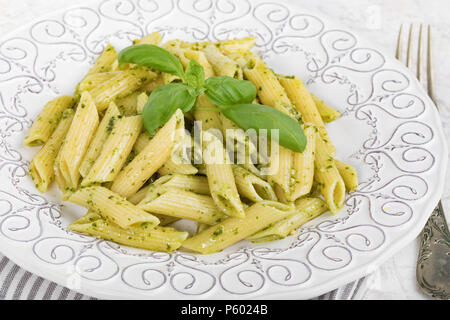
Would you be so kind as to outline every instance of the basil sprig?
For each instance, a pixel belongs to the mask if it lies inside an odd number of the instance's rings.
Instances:
[[[267,130],[268,137],[271,137],[271,129],[279,129],[279,144],[296,152],[302,152],[306,145],[306,138],[300,125],[297,121],[271,107],[252,103],[256,97],[257,92],[255,86],[249,81],[236,79],[226,76],[205,78],[204,68],[197,62],[191,59],[185,71],[178,59],[165,49],[152,45],[143,44],[132,46],[125,49],[119,54],[119,66],[131,63],[149,67],[155,70],[175,75],[182,79],[183,83],[174,83],[165,85],[154,90],[151,94],[142,112],[145,127],[149,133],[153,134],[170,119],[177,109],[187,112],[193,108],[198,96],[204,92],[210,101],[218,107],[218,111],[244,129]]]

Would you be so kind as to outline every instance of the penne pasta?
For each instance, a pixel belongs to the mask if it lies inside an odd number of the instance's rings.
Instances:
[[[333,108],[327,104],[322,100],[313,94],[311,94],[312,97],[319,113],[323,121],[328,123],[333,121],[340,117],[340,112]]]
[[[207,59],[209,63],[212,67],[215,74],[219,76],[227,76],[232,77],[238,79],[243,79],[243,75],[242,68],[234,61],[222,53],[216,46],[211,44],[211,45],[206,46],[203,50]]]
[[[30,146],[36,146],[45,144],[49,139],[59,122],[62,117],[65,110],[73,107],[74,101],[73,97],[67,96],[62,96],[52,100],[46,104],[36,120],[34,121],[25,138],[23,144]]]
[[[286,195],[279,185],[278,186],[277,184],[273,186],[273,188],[279,202],[285,204],[291,205],[292,203],[292,202],[287,200]]]
[[[272,184],[279,186],[279,191],[284,193],[283,198],[290,198],[289,194],[291,193],[292,185],[292,179],[293,169],[293,152],[290,150],[282,147],[274,148],[272,143],[272,148],[270,156],[270,165],[268,169],[267,176],[268,181]]]
[[[196,121],[201,121],[202,126],[202,130],[206,131],[210,129],[215,129],[222,130],[221,124],[222,126],[221,120],[219,116],[219,111],[204,110],[198,109],[194,111],[194,117]],[[218,108],[207,99],[206,95],[203,94],[198,97],[196,104],[196,108],[211,109],[216,109]]]
[[[200,64],[204,69],[205,76],[206,80],[209,77],[214,75],[214,71],[213,67],[209,62],[204,52],[185,49],[181,49],[181,52],[185,59],[185,61],[189,62],[190,60],[194,60]]]
[[[244,74],[246,78],[253,82],[257,88],[258,96],[262,103],[266,105],[271,106],[295,119],[300,120],[300,116],[294,106],[289,99],[286,92],[279,82],[276,76],[270,68],[259,57],[253,56],[249,60],[244,68]],[[279,146],[278,150],[272,151],[270,159],[270,167],[268,177],[269,182],[278,185],[285,194],[284,197],[288,199],[292,198],[292,190],[296,187],[292,185],[292,181],[295,181],[292,176],[294,163],[293,162],[294,152],[283,147]]]
[[[99,112],[101,112],[107,108],[110,102],[118,99],[127,97],[142,86],[156,77],[157,74],[145,68],[139,67],[135,67],[127,70],[119,71],[118,74],[109,80],[101,84],[90,91],[90,93],[97,107]]]
[[[217,46],[222,52],[227,53],[239,53],[241,54],[247,51],[248,51],[255,46],[256,42],[256,38],[254,37],[245,37],[247,38],[238,39],[226,40],[220,41],[216,43]]]
[[[293,175],[292,175],[295,180],[293,183],[293,190],[289,197],[289,201],[293,201],[309,193],[311,190],[314,178],[314,165],[316,138],[316,127],[312,125],[304,125],[304,131],[307,141],[305,150],[301,153],[294,153],[293,163],[293,167],[295,171]]]
[[[194,166],[188,163],[176,163],[171,159],[170,159],[165,163],[158,169],[158,173],[162,175],[175,174],[179,174],[194,175],[198,173],[198,169]]]
[[[211,226],[210,225],[198,222],[197,221],[197,225],[196,232],[194,233],[198,234],[207,229]]]
[[[100,56],[96,60],[94,64],[90,69],[83,80],[75,86],[75,92],[74,94],[76,102],[80,100],[81,94],[85,89],[80,88],[82,84],[84,88],[90,82],[84,80],[88,77],[95,74],[106,73],[112,72],[117,70],[116,66],[118,66],[118,55],[114,47],[110,44],[108,44]],[[90,86],[93,88],[95,86]]]
[[[155,89],[160,87],[164,85],[165,83],[163,77],[164,76],[160,73],[158,73],[158,75],[152,80],[142,86],[142,90],[149,94],[150,93],[154,91]]]
[[[61,149],[61,153],[57,163],[55,163],[59,168],[59,172],[60,172],[65,181],[65,185],[71,189],[76,189],[78,186],[80,175],[79,170],[83,159],[90,143],[99,124],[99,119],[96,107],[89,93],[87,92],[83,92],[72,122],[64,143]]]
[[[256,86],[258,97],[263,104],[271,106],[295,119],[299,120],[301,117],[296,108],[289,98],[286,91],[279,81],[279,80],[272,70],[266,65],[262,59],[254,55],[248,60],[248,62],[244,68],[244,76]]]
[[[97,59],[95,63],[91,68],[88,73],[88,75],[112,71],[112,66],[114,62],[118,59],[118,55],[114,47],[110,44],[108,44],[102,53]]]
[[[339,172],[344,182],[345,186],[348,191],[354,191],[357,189],[358,185],[358,176],[356,170],[353,166],[350,165],[335,159],[335,161],[334,159],[335,165]]]
[[[130,202],[135,205],[136,205],[144,199],[147,195],[151,185],[149,185],[142,188],[136,193],[128,198],[126,199]],[[160,221],[159,227],[160,226],[164,226],[179,220],[179,218],[162,215],[158,215],[154,214]]]
[[[55,176],[55,180],[59,189],[62,193],[65,193],[69,188],[67,184],[65,179],[60,170],[59,165],[61,159],[61,155],[62,147],[65,143],[65,139],[63,141],[55,159],[53,168]],[[63,196],[62,198],[65,200],[68,200]]]
[[[111,187],[111,190],[125,197],[129,197],[138,191],[145,183],[170,157],[173,147],[180,136],[184,129],[184,116],[179,108],[169,121],[161,128],[140,153],[136,155],[134,159],[118,174]]]
[[[206,131],[210,129],[215,129],[222,130],[221,124],[221,120],[218,111],[204,110],[200,110],[203,109],[217,109],[217,107],[209,101],[206,95],[202,94],[197,98],[196,107],[200,109],[194,111],[194,117],[196,121],[201,121],[203,131]]]
[[[121,114],[125,116],[130,116],[138,114],[137,109],[137,100],[138,96],[142,93],[140,91],[136,91],[131,94],[123,98],[115,99],[115,103],[118,107]]]
[[[147,35],[140,39],[137,39],[133,41],[133,44],[144,44],[157,45],[161,42],[162,38],[161,34],[158,32],[154,32]]]
[[[294,104],[299,112],[302,116],[305,122],[309,122],[317,126],[319,132],[323,140],[326,144],[329,154],[334,157],[336,153],[336,151],[327,132],[323,121],[318,111],[313,99],[311,95],[302,81],[302,80],[296,77],[287,77],[279,76],[279,80],[283,87],[284,87],[289,98]]]
[[[239,66],[243,69],[247,67],[247,66],[252,67],[253,62],[251,60],[255,58],[256,56],[254,53],[248,50],[243,52],[227,52],[222,50],[222,53],[239,64]]]
[[[115,76],[119,74],[119,72],[117,71],[109,71],[111,72],[107,72],[95,73],[87,75],[80,83],[78,87],[79,92],[85,91],[89,91],[100,85],[105,82],[111,79]]]
[[[121,227],[125,229],[135,224],[146,223],[153,227],[159,224],[159,219],[153,215],[134,205],[119,195],[104,187],[98,186],[93,186],[89,187],[83,187],[72,193],[68,199],[69,201],[87,208]]]
[[[220,251],[229,246],[246,238],[260,230],[292,214],[294,208],[277,202],[269,201],[263,201],[254,204],[245,210],[245,218],[241,219],[233,217],[228,218],[217,224],[208,228],[183,242],[182,247],[203,254],[209,254]]]
[[[208,179],[209,187],[212,197],[215,203],[220,210],[229,216],[241,218],[245,217],[244,209],[238,193],[232,168],[228,158],[228,154],[224,148],[222,142],[216,136],[206,131],[202,133],[203,152],[204,160],[206,167],[206,175]]]
[[[177,147],[182,147],[177,143],[174,147],[173,151],[170,158],[158,169],[158,173],[162,175],[173,174],[188,174],[193,175],[198,173],[198,169],[190,163],[185,163],[181,161],[184,159],[179,159],[177,158],[175,162],[172,157],[174,157],[174,152],[176,152]],[[143,150],[152,138],[148,132],[142,132],[139,136],[133,148],[134,152],[137,154]]]
[[[186,57],[184,53],[186,51],[191,49],[187,48],[182,49],[180,46],[180,42],[177,40],[172,40],[163,44],[162,47],[174,55],[180,61],[184,68],[188,68],[187,67],[190,61],[189,58]]]
[[[150,185],[148,185],[146,186],[141,188],[139,191],[132,195],[127,198],[128,201],[133,204],[136,205],[143,200],[146,196],[150,187]]]
[[[154,192],[149,192],[147,195],[137,206],[147,212],[180,218],[188,219],[211,225],[218,223],[224,218],[224,214],[217,208],[213,199],[209,196],[199,194],[174,187],[160,187]]]
[[[42,193],[46,192],[49,186],[55,177],[54,168],[55,159],[59,151],[69,129],[75,113],[73,109],[66,109],[63,114],[62,118],[50,138],[41,149],[33,158],[30,164],[30,174],[37,189]]]
[[[328,152],[327,146],[318,132],[316,138],[315,165],[315,180],[317,181],[319,189],[325,200],[332,214],[337,214],[339,210],[343,207],[345,198],[345,184],[335,164],[334,160]]]
[[[149,98],[145,92],[141,92],[137,97],[137,105],[136,110],[137,114],[142,114],[144,108]]]
[[[183,190],[192,192],[203,195],[210,195],[209,185],[206,177],[200,176],[196,176],[180,174],[168,174],[170,175],[163,176],[158,179],[148,186],[147,190],[147,194],[156,194],[159,187],[166,187],[177,188]]]
[[[84,157],[80,166],[79,170],[82,177],[87,176],[98,156],[101,152],[104,144],[114,127],[115,120],[120,114],[119,110],[114,102],[111,102],[110,105],[102,119]]]
[[[188,237],[188,233],[179,231],[173,228],[158,226],[154,227],[145,223],[124,229],[93,212],[89,212],[87,215],[69,225],[69,230],[86,234],[132,247],[165,252],[170,252],[179,248],[184,240]]]
[[[178,43],[181,48],[188,48],[194,50],[201,50],[210,45],[213,44],[219,48],[222,52],[227,53],[235,53],[240,54],[245,52],[251,49],[255,45],[256,41],[256,37],[247,37],[247,38],[227,40],[219,41],[215,43],[207,42],[200,42],[190,43],[182,41]]]
[[[143,124],[141,116],[120,117],[115,120],[115,125],[104,144],[101,152],[88,174],[82,181],[81,186],[87,186],[93,184],[98,184],[113,181],[126,161],[139,134],[142,128]]]
[[[162,215],[154,215],[157,216],[160,221],[159,227],[160,226],[165,226],[170,225],[170,224],[180,220],[179,218],[170,216]]]
[[[233,122],[221,114],[220,115],[222,126],[222,133],[226,140],[226,147],[229,151],[233,150],[233,157],[232,162],[238,164],[259,177],[264,177],[262,170],[257,166],[259,161],[266,163],[269,161],[261,156],[263,155],[258,154],[257,141],[255,141]]]
[[[267,182],[248,171],[241,167],[237,166],[233,166],[233,171],[236,184],[239,194],[254,202],[265,201],[263,200],[277,201],[276,195],[271,185]]]
[[[182,81],[181,78],[175,75],[170,74],[166,73],[162,73],[161,78],[162,76],[163,85],[180,82]]]
[[[326,203],[320,198],[301,198],[296,201],[294,213],[287,217],[273,224],[272,224],[247,238],[249,240],[257,243],[278,240],[282,239],[295,232],[300,226],[317,217],[328,210]]]
[[[138,137],[133,147],[133,151],[137,154],[139,154],[142,150],[146,149],[145,148],[151,140],[152,138],[150,134],[146,131],[143,131]]]
[[[162,175],[173,174],[197,174],[198,170],[195,166],[191,164],[193,147],[194,146],[193,139],[190,135],[189,132],[185,132],[181,138],[177,141],[173,149],[170,157],[168,161],[159,169],[158,168],[158,173]]]

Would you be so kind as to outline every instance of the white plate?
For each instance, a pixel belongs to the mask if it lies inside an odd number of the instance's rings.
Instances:
[[[334,25],[325,18],[290,4],[240,0],[194,1],[107,0],[95,1],[42,18],[5,38],[0,47],[0,251],[22,267],[41,276],[89,295],[103,298],[194,299],[309,298],[326,292],[365,275],[417,236],[442,192],[447,158],[445,139],[435,107],[412,75],[389,55],[385,55],[352,33]],[[21,146],[28,127],[47,101],[61,94],[69,94],[108,42],[120,49],[130,44],[131,40],[153,31],[161,32],[165,39],[178,38],[197,41],[256,36],[259,49],[270,66],[280,73],[296,74],[304,79],[310,89],[342,112],[342,118],[328,126],[339,158],[357,167],[361,182],[359,189],[348,197],[345,208],[335,217],[326,214],[310,223],[295,236],[271,244],[257,245],[241,242],[221,253],[208,256],[196,256],[183,253],[155,253],[126,247],[69,232],[65,227],[84,212],[78,207],[60,202],[56,189],[42,196],[38,193],[27,174],[29,162],[37,150]]]

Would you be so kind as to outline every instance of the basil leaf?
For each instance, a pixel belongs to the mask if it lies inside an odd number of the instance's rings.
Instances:
[[[190,94],[193,96],[197,97],[201,94],[206,90],[204,87],[197,87],[187,86]]]
[[[303,152],[306,146],[306,139],[302,127],[298,122],[287,115],[271,107],[265,105],[249,104],[240,104],[222,108],[220,108],[220,112],[235,123],[244,130],[253,129],[257,131],[261,129],[267,129],[267,134],[270,139],[271,135],[270,129],[279,129],[279,143],[280,145],[296,152]]]
[[[185,73],[186,77],[187,84],[194,87],[200,88],[204,86],[205,82],[205,76],[204,69],[199,63],[194,60],[190,60],[190,61],[187,68]]]
[[[121,51],[118,58],[119,66],[127,63],[131,63],[153,68],[153,69],[178,76],[184,80],[185,76],[183,67],[178,59],[168,51],[158,46],[146,44],[141,44],[128,47]]]
[[[255,99],[257,91],[254,85],[249,81],[236,79],[226,76],[222,76],[220,77],[211,77],[207,79],[205,83],[206,91],[205,93],[211,102],[219,106],[228,106],[236,104],[249,104]]]
[[[153,135],[159,127],[163,126],[172,116],[177,111],[175,110],[180,109],[184,112],[188,112],[195,104],[197,97],[195,90],[184,84],[178,83],[171,83],[158,88],[153,91],[144,107],[142,115],[145,128],[149,133]]]

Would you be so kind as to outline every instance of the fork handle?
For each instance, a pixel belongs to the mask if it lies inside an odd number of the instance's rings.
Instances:
[[[419,254],[416,271],[417,282],[424,293],[436,298],[445,300],[450,299],[450,235],[447,223],[445,217],[441,201],[440,201],[428,220],[421,234],[421,238]]]

